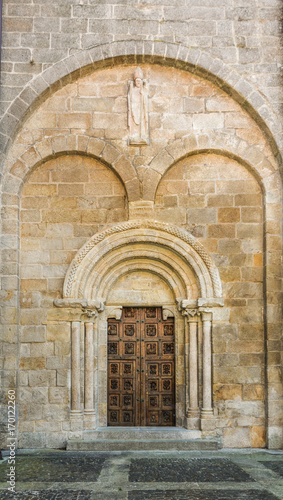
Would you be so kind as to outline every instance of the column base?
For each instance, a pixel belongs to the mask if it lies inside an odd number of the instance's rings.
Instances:
[[[81,435],[82,437],[83,425],[83,415],[81,411],[79,410],[71,410],[70,415],[70,430],[71,430],[75,437],[69,438],[72,439],[78,439]]]
[[[70,419],[73,420],[81,420],[82,418],[82,411],[80,410],[71,410],[70,413]]]
[[[77,410],[71,410],[70,415],[70,428],[69,439],[78,439],[82,437],[83,427],[83,416],[81,411]]]
[[[201,412],[201,419],[213,419],[214,417],[214,413],[212,408],[210,409],[202,409]]]
[[[200,412],[199,408],[189,408],[186,414],[186,418],[187,417],[199,418],[200,414]]]
[[[93,430],[95,427],[96,417],[95,410],[86,409],[85,411],[84,409],[84,429],[87,430]]]
[[[84,409],[84,416],[88,415],[93,416],[95,416],[95,410],[93,409]]]
[[[200,418],[198,417],[186,417],[185,420],[185,424],[187,429],[190,430],[200,430]]]

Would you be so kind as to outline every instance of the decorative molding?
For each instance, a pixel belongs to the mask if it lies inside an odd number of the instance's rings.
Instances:
[[[199,256],[204,263],[207,269],[212,285],[215,297],[220,298],[222,297],[222,286],[218,271],[213,261],[200,242],[194,238],[191,234],[175,225],[160,222],[149,219],[147,220],[136,220],[126,221],[117,225],[109,227],[104,231],[93,236],[82,248],[76,255],[70,266],[65,279],[64,288],[64,297],[71,297],[73,285],[75,281],[76,274],[84,259],[95,246],[112,235],[135,229],[150,229],[164,232],[188,244]]]

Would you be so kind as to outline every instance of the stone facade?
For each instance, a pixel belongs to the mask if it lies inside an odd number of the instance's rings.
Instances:
[[[123,306],[159,306],[176,320],[176,425],[201,430],[203,435],[217,436],[225,447],[260,447],[279,448],[283,447],[282,398],[282,177],[282,124],[280,116],[280,2],[273,0],[245,3],[238,0],[233,8],[227,0],[188,2],[183,6],[173,0],[96,2],[91,0],[48,2],[4,0],[1,100],[3,118],[0,127],[2,181],[1,348],[3,445],[7,428],[7,391],[16,387],[18,416],[18,447],[64,447],[67,440],[83,436],[84,431],[107,425],[106,413],[107,373],[107,318],[118,317]],[[138,64],[147,83],[149,129],[148,144],[130,144],[128,88]]]

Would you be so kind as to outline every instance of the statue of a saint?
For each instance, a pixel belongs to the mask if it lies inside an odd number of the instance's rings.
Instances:
[[[148,91],[147,82],[143,77],[143,73],[140,67],[137,67],[134,73],[134,80],[128,80],[128,116],[129,138],[129,144],[134,145],[144,145],[149,144],[148,110]]]

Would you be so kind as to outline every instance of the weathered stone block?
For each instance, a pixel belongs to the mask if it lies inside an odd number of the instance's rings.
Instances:
[[[29,372],[29,385],[32,387],[44,387],[55,386],[56,384],[56,372],[55,370],[51,370],[39,371],[34,370]]]
[[[22,432],[19,437],[18,443],[18,447],[21,448],[44,448],[46,445],[46,437],[45,432]]]
[[[70,411],[68,406],[64,404],[48,404],[43,406],[43,418],[47,421],[51,421],[56,420],[54,421],[60,422],[69,419],[69,411]]]
[[[224,447],[231,448],[244,448],[251,447],[251,439],[250,430],[247,426],[247,428],[242,428],[228,429],[224,429],[223,436],[223,443]]]
[[[69,391],[67,388],[63,387],[52,387],[48,389],[49,398],[49,402],[51,403],[68,404],[70,400],[70,396]]]
[[[22,327],[21,332],[21,338],[22,342],[33,342],[31,343],[38,342],[45,342],[46,340],[46,327],[42,325],[38,326],[31,325]]]
[[[219,384],[214,386],[214,397],[216,401],[220,400],[241,400],[242,398],[242,387],[243,386],[234,384],[220,385]]]
[[[256,385],[250,384],[252,385],[244,385],[243,388],[243,399],[246,400],[264,400],[264,387],[261,385]]]
[[[218,238],[216,239],[225,238],[234,238],[235,236],[235,224],[215,224],[213,225],[209,225],[208,228],[208,237],[211,238]]]
[[[55,325],[51,324],[47,325],[47,341],[51,342],[52,341],[60,340],[61,341],[68,342],[70,339],[70,323],[66,322],[67,323],[60,323]]]
[[[42,369],[42,370],[46,368],[46,361],[45,357],[40,356],[42,357],[24,357],[20,358],[20,368],[26,370],[37,370]]]

